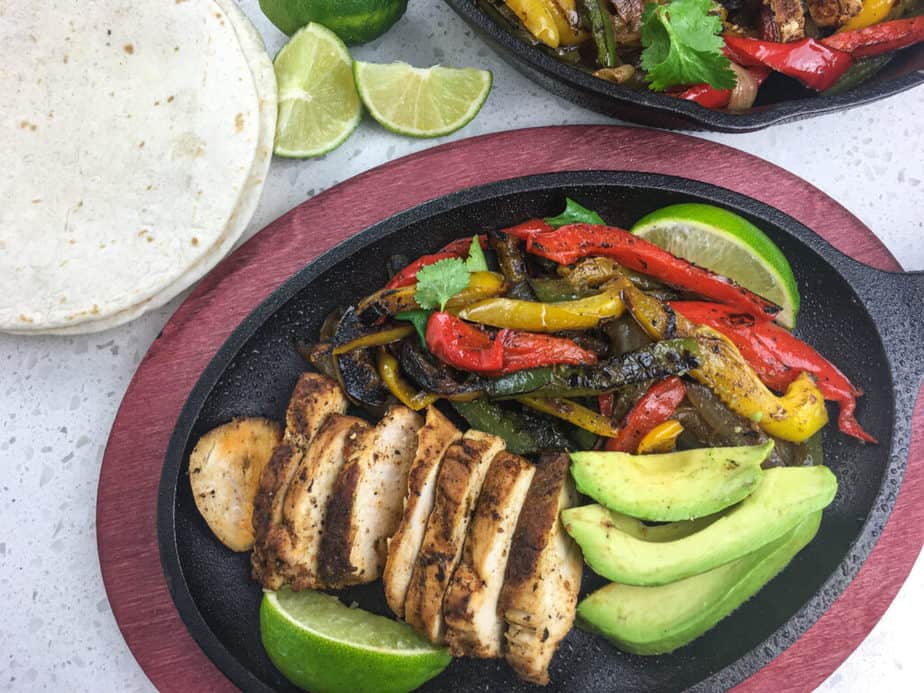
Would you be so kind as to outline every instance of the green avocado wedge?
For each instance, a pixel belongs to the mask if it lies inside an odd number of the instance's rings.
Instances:
[[[816,511],[804,518],[794,529],[742,558],[705,573],[663,586],[640,587],[613,583],[596,591],[580,602],[577,608],[578,626],[602,635],[622,650],[639,655],[654,655],[668,653],[692,641],[710,629],[760,590],[790,562],[792,558],[815,537],[821,520],[821,511]]]
[[[655,541],[621,530],[626,523],[625,516],[597,505],[570,508],[562,512],[562,521],[566,530],[581,547],[586,563],[598,574],[610,580],[629,585],[662,585],[703,573],[735,560],[777,539],[792,529],[807,515],[822,509],[830,503],[837,491],[836,477],[826,466],[812,467],[773,468],[764,472],[763,480],[756,490],[741,503],[727,510],[704,528],[687,533],[682,526],[675,529],[668,524],[657,528],[659,533],[668,534],[677,530],[679,538],[667,541]],[[690,523],[674,523],[689,527]]]
[[[620,452],[579,452],[571,454],[572,464],[571,470],[579,491],[610,509],[644,520],[665,522],[691,519],[715,513],[744,499],[758,486],[762,477],[761,464],[773,450],[773,440],[768,440],[765,444],[753,446],[701,448],[661,454],[636,455]]]

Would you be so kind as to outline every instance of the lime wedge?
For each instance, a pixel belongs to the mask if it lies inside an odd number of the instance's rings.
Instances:
[[[361,107],[353,80],[351,57],[345,45],[333,32],[318,24],[313,23],[296,32],[275,58],[274,65],[278,88],[278,116],[274,152],[283,157],[303,158],[320,156],[334,149],[347,139],[361,120]]]
[[[782,309],[776,320],[787,328],[794,327],[800,303],[798,287],[790,266],[782,252],[764,232],[742,217],[719,207],[706,204],[687,203],[668,206],[650,213],[635,224],[631,231],[671,253],[698,265],[730,278],[751,291],[779,305]]]
[[[400,134],[417,137],[436,137],[449,134],[468,124],[480,110],[490,91],[492,84],[492,74],[488,71],[469,68],[457,69],[438,66],[427,68],[415,68],[405,63],[377,64],[356,61],[354,65],[355,80],[362,101],[373,118],[388,129]]]
[[[278,592],[265,592],[260,611],[261,636],[264,647],[274,665],[293,683],[307,690],[329,693],[402,693],[413,690],[438,674],[450,663],[451,657],[445,648],[435,647],[406,624],[344,605],[334,596],[312,591],[292,592],[286,589]]]

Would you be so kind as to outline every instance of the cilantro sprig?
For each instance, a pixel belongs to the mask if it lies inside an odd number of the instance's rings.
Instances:
[[[650,1],[644,8],[641,24],[641,41],[644,48],[641,57],[641,66],[645,70],[652,90],[662,91],[671,87],[707,83],[716,89],[731,89],[735,87],[736,77],[730,66],[730,61],[722,52],[724,42],[721,36],[722,22],[718,15],[710,14],[713,4],[711,0],[673,0],[663,6]]]
[[[444,310],[447,302],[454,296],[468,287],[470,280],[470,274],[464,260],[457,258],[440,260],[417,271],[416,282],[415,300],[421,308]]]
[[[438,308],[442,311],[451,298],[469,286],[471,272],[488,271],[487,263],[478,238],[473,236],[467,259],[453,258],[444,259],[430,265],[425,266],[417,271],[416,280],[415,300],[422,310],[431,310]]]

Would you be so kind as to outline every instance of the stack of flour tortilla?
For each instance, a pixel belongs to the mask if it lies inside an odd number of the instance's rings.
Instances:
[[[208,272],[238,241],[255,211],[271,159],[276,116],[276,84],[272,66],[259,35],[233,0],[44,0],[40,2],[0,2],[0,152],[0,331],[35,334],[73,334],[97,331],[119,325],[169,301]]]

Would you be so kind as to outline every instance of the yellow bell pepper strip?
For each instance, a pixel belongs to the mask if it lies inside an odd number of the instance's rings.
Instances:
[[[414,310],[420,308],[415,299],[416,283],[405,286],[381,289],[360,301],[356,309],[361,321],[366,324],[373,324],[398,313]],[[448,311],[458,310],[471,303],[502,294],[506,288],[504,278],[499,274],[492,272],[475,272],[470,275],[468,286],[450,299],[446,305]]]
[[[720,333],[708,327],[696,324],[666,307],[659,301],[632,286],[626,286],[622,292],[622,297],[633,317],[653,339],[662,339],[678,336],[696,338],[700,348],[700,367],[689,372],[692,377],[709,388],[733,411],[755,422],[768,434],[793,442],[801,443],[823,427],[828,421],[823,397],[810,375],[804,373],[791,383],[783,396],[777,397],[766,387],[732,342]]]
[[[888,16],[895,4],[895,0],[864,0],[862,7],[859,13],[842,25],[838,31],[847,31],[861,29],[878,23],[884,20]]]
[[[618,317],[623,314],[625,308],[617,287],[611,287],[599,294],[581,299],[551,303],[543,303],[504,298],[490,298],[467,306],[458,312],[459,316],[466,320],[496,327],[539,332],[556,332],[564,330],[585,330],[595,328],[602,319]]]
[[[552,15],[559,32],[559,41],[560,45],[568,46],[581,44],[589,38],[589,34],[581,29],[580,20],[576,5],[576,0],[545,0],[545,4],[549,5],[552,10]]]
[[[506,5],[514,12],[533,37],[552,48],[556,48],[560,45],[561,37],[558,24],[555,19],[555,11],[551,8],[552,3],[547,0],[505,0]]]
[[[400,376],[400,369],[397,359],[381,347],[379,351],[377,364],[379,375],[390,392],[404,405],[416,411],[422,410],[437,400],[438,396],[432,393],[421,392],[417,391],[405,380]]]
[[[683,425],[677,420],[671,419],[660,424],[647,433],[640,442],[637,449],[637,454],[665,453],[672,452],[675,448],[677,439],[684,429]]]
[[[611,437],[617,436],[619,431],[612,423],[610,419],[599,414],[590,409],[568,399],[527,396],[520,396],[515,400],[531,408],[554,417],[562,419],[600,436]]]
[[[399,326],[360,336],[334,348],[332,354],[336,356],[359,349],[380,346],[392,343],[414,334],[414,329],[412,325],[402,325]]]

